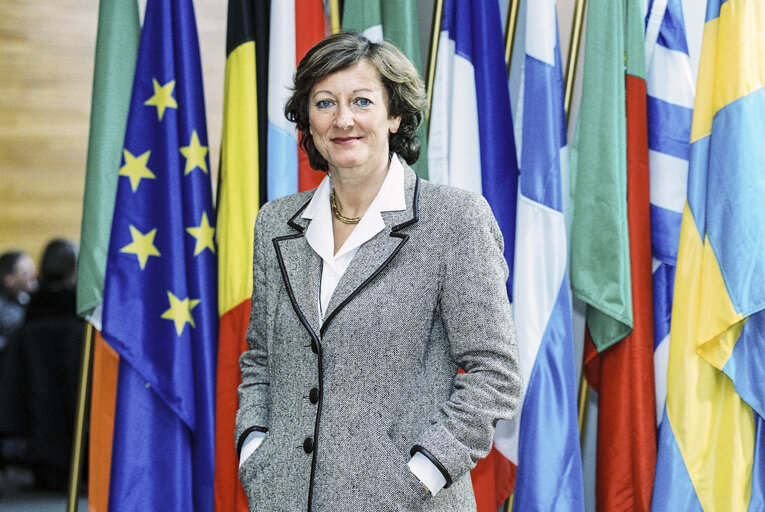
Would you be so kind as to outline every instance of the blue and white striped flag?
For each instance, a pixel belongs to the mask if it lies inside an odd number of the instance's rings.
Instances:
[[[690,140],[695,90],[686,37],[681,0],[653,0],[647,13],[645,49],[646,59],[650,173],[654,316],[654,363],[655,370],[657,418],[660,426],[652,510],[701,510],[669,422],[666,418],[667,371],[674,282],[683,208],[685,204],[690,153]]]
[[[691,126],[695,91],[680,0],[654,0],[649,8],[646,24],[645,53],[646,57],[650,176],[654,311],[654,336],[657,418],[661,422],[666,396],[667,363],[673,288],[682,214],[686,198]]]

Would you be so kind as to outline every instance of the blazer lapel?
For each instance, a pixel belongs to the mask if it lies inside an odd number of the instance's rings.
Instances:
[[[344,306],[354,298],[370,281],[392,261],[410,236],[401,230],[418,221],[418,210],[419,178],[409,167],[404,164],[404,179],[405,197],[407,206],[406,210],[382,213],[386,228],[359,247],[358,251],[339,282],[330,300],[327,310],[328,311],[321,328],[321,336],[325,331],[327,327]]]
[[[316,338],[319,331],[318,300],[321,265],[321,259],[313,250],[307,242],[304,231],[308,221],[300,217],[308,202],[287,222],[296,232],[291,234],[272,239],[285,286],[292,304],[301,321],[312,336]]]

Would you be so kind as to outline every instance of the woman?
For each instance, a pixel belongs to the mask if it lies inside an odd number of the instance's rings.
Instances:
[[[520,379],[514,327],[506,291],[507,274],[501,234],[485,200],[479,196],[420,180],[408,166],[419,157],[419,143],[415,134],[424,112],[424,87],[413,65],[389,43],[375,44],[356,34],[337,34],[322,41],[308,52],[297,68],[293,93],[285,108],[287,118],[295,122],[313,168],[329,172],[316,190],[281,198],[262,207],[255,225],[253,308],[247,337],[250,349],[241,358],[242,381],[235,436],[240,456],[240,477],[253,511],[468,511],[476,508],[468,470],[490,450],[496,421],[514,415],[519,399]]]

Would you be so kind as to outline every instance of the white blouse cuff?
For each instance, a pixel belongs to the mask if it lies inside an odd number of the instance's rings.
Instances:
[[[408,463],[408,467],[414,474],[425,486],[430,492],[434,496],[446,485],[446,480],[443,475],[433,463],[420,452],[416,452],[412,457]]]
[[[253,454],[263,441],[266,435],[266,432],[257,431],[253,431],[246,437],[241,450],[239,464],[240,469],[246,459]]]

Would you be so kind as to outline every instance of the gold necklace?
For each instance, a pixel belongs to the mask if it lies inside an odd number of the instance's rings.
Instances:
[[[346,217],[341,214],[336,203],[335,191],[333,187],[330,196],[330,203],[333,214],[335,218],[342,222],[346,224],[358,224],[363,216],[352,218]]]

